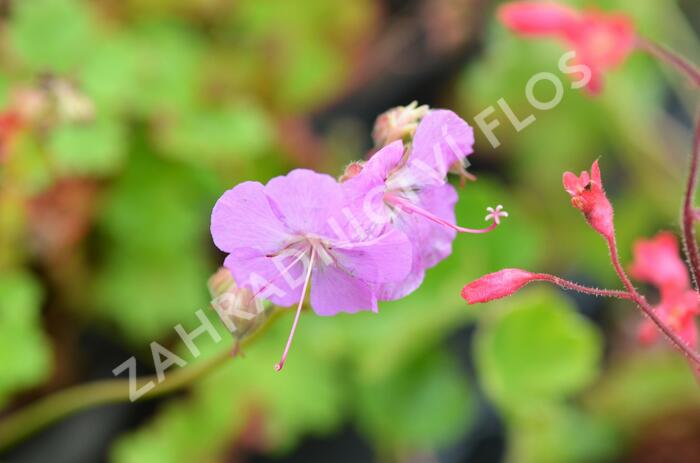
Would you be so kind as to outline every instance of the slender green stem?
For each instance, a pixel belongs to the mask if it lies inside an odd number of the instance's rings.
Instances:
[[[63,418],[81,410],[104,404],[130,402],[130,388],[128,379],[110,379],[74,386],[42,398],[0,421],[0,452],[7,449],[45,427]],[[152,381],[156,386],[141,396],[140,400],[147,400],[166,395],[190,385],[216,369],[231,358],[231,347],[227,347],[212,357],[168,373],[160,384],[156,376],[144,377],[138,381],[138,388]],[[241,348],[249,345],[255,341],[279,315],[280,310],[274,310],[267,321],[251,336],[241,341]]]

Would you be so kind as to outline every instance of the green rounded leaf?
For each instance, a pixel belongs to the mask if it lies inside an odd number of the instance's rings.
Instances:
[[[63,72],[69,70],[79,63],[93,43],[92,24],[85,4],[78,0],[24,0],[13,3],[13,15],[10,27],[10,38],[14,51],[29,65],[37,70]]]
[[[468,432],[473,412],[473,404],[468,381],[455,361],[442,353],[432,354],[413,362],[400,371],[379,381],[361,384],[359,388],[357,412],[359,424],[366,434],[380,446],[390,446],[394,449],[419,450],[427,450],[446,445]]]
[[[28,274],[22,273],[0,273],[0,363],[3,373],[0,377],[0,405],[14,392],[36,385],[45,379],[50,372],[50,347],[41,329],[40,315],[39,310],[42,298],[41,286]]]
[[[499,402],[512,411],[546,402],[559,400],[582,389],[597,375],[601,351],[600,335],[591,324],[577,313],[564,297],[556,295],[553,291],[538,290],[524,297],[508,299],[508,309],[496,315],[495,319],[482,328],[479,334],[477,351],[479,368],[487,391]]]
[[[50,148],[52,157],[59,174],[68,176],[83,175],[109,175],[121,167],[126,150],[126,132],[121,124],[115,120],[99,120],[85,124],[73,124],[61,126],[52,132],[50,140]]]

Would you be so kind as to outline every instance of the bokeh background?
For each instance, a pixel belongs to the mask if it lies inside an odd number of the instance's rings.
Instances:
[[[196,328],[195,310],[204,309],[218,326],[205,283],[223,260],[208,235],[210,209],[221,192],[244,180],[265,180],[299,166],[339,175],[346,164],[367,154],[374,117],[388,108],[413,101],[451,109],[473,124],[474,116],[503,97],[519,115],[536,114],[537,122],[518,134],[498,109],[500,147],[494,150],[479,131],[470,171],[480,178],[459,191],[458,218],[465,227],[481,223],[486,205],[505,204],[511,215],[503,227],[486,236],[458,236],[452,256],[430,272],[421,288],[405,300],[382,304],[380,313],[326,318],[304,314],[286,370],[276,375],[272,367],[280,353],[293,317],[284,315],[240,357],[183,391],[152,401],[97,407],[67,418],[0,456],[6,462],[454,462],[575,463],[579,462],[690,463],[700,461],[700,391],[683,360],[665,344],[643,349],[635,342],[640,315],[632,305],[570,294],[536,284],[515,297],[489,305],[467,306],[458,293],[469,280],[506,266],[551,272],[591,285],[617,287],[602,240],[587,227],[561,187],[561,172],[585,170],[598,157],[616,214],[620,251],[628,263],[633,242],[662,230],[676,230],[697,97],[680,78],[639,54],[609,76],[605,92],[595,100],[571,89],[556,67],[563,49],[553,43],[517,40],[494,20],[495,0],[344,1],[322,0],[4,0],[0,2],[0,104],[4,123],[0,170],[0,418],[55,391],[90,380],[112,377],[112,369],[134,354],[141,375],[153,373],[149,344],[155,340],[189,358],[172,328],[177,324]],[[699,63],[700,7],[696,1],[590,0],[569,3],[623,11],[632,16],[642,34],[669,45]],[[547,112],[531,109],[524,92],[529,77],[543,70],[560,75],[567,89],[562,104]],[[231,347],[201,338],[196,343],[209,355]],[[15,128],[13,113],[20,111],[25,121]]]

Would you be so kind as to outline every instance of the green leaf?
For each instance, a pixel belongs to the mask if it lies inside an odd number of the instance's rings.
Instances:
[[[136,42],[137,50],[137,77],[138,87],[135,91],[134,110],[145,116],[151,116],[155,113],[164,112],[184,113],[192,109],[197,98],[201,83],[202,43],[189,27],[172,22],[162,22],[160,23],[148,23],[134,30],[132,37]]]
[[[29,274],[17,272],[0,274],[0,363],[3,373],[0,377],[0,406],[4,403],[12,393],[41,383],[50,374],[51,360],[50,346],[41,329],[40,306],[42,299],[42,291],[40,286]]]
[[[102,315],[116,323],[125,337],[132,342],[145,341],[149,342],[171,333],[173,328],[182,318],[208,304],[206,281],[212,269],[207,257],[207,249],[212,249],[208,235],[209,212],[213,201],[206,186],[195,169],[187,169],[159,159],[145,149],[141,150],[137,147],[125,172],[108,192],[98,224],[104,238],[101,244],[106,251],[96,274],[96,296]]]
[[[96,121],[84,124],[69,124],[61,126],[52,132],[49,144],[52,158],[57,170],[60,175],[68,176],[91,175],[101,176],[112,174],[121,167],[126,153],[127,134],[125,129],[118,121],[110,119],[99,119]]]
[[[233,359],[195,385],[191,393],[182,399],[172,401],[161,410],[156,418],[137,431],[122,438],[113,449],[112,456],[115,463],[137,463],[155,461],[167,461],[171,463],[186,463],[194,461],[208,461],[225,451],[230,442],[245,431],[262,447],[276,453],[288,451],[306,434],[327,434],[338,427],[345,407],[346,379],[336,362],[330,362],[320,356],[311,334],[297,338],[283,373],[277,373],[272,366],[278,361],[287,336],[291,317],[284,317],[245,351],[245,356]],[[207,355],[230,347],[230,339],[224,332],[224,340],[217,344],[205,336],[197,339],[197,346]]]
[[[15,51],[25,62],[36,70],[62,72],[70,70],[78,64],[93,43],[93,29],[86,6],[81,0],[25,0],[14,3],[12,20],[10,24],[10,38]]]
[[[486,390],[500,405],[509,410],[516,411],[538,406],[542,403],[555,402],[579,391],[597,377],[601,351],[601,342],[599,334],[592,325],[578,314],[564,297],[556,294],[553,290],[530,291],[525,297],[516,297],[506,300],[507,308],[481,327],[478,335],[477,354],[479,369]]]
[[[161,147],[177,158],[193,162],[214,164],[233,163],[259,156],[272,145],[274,135],[272,123],[260,108],[252,104],[241,104],[216,110],[200,111],[184,114],[173,124],[168,126],[161,134]]]
[[[82,88],[85,92],[94,102],[100,113],[104,112],[111,113],[129,110],[135,101],[142,89],[138,83],[138,58],[140,51],[139,43],[128,35],[124,35],[106,37],[96,43],[80,74]]]
[[[640,352],[636,355],[621,360],[612,365],[608,374],[585,396],[585,403],[591,413],[611,422],[627,436],[634,436],[639,427],[652,423],[656,417],[666,414],[670,410],[680,410],[700,407],[700,398],[697,381],[687,361],[676,352],[670,350],[663,351]]]
[[[509,449],[510,461],[521,463],[585,463],[607,461],[614,461],[620,450],[620,443],[615,430],[603,421],[564,405],[541,406],[524,416],[520,416],[511,426],[512,444]]]
[[[403,369],[379,381],[360,384],[355,409],[360,428],[379,448],[388,446],[393,450],[402,449],[410,451],[435,449],[450,444],[468,432],[472,419],[474,406],[470,392],[470,386],[465,376],[461,373],[457,362],[443,353],[430,353],[409,364]]]

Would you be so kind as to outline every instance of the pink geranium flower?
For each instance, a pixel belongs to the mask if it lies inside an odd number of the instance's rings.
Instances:
[[[559,40],[576,52],[576,62],[587,67],[590,71],[590,79],[585,87],[594,95],[602,90],[604,73],[620,65],[634,49],[637,40],[632,21],[624,14],[609,14],[593,9],[581,11],[551,2],[542,2],[524,1],[509,3],[501,7],[498,15],[502,23],[512,30],[524,37],[551,37]]]
[[[406,151],[401,140],[394,141],[373,155],[363,166],[360,172],[345,181],[343,185],[354,205],[353,215],[360,218],[365,228],[381,230],[386,227],[398,229],[407,235],[413,247],[413,261],[411,270],[403,281],[378,284],[376,288],[379,300],[394,300],[405,296],[415,290],[422,282],[426,271],[450,255],[457,232],[483,233],[492,230],[507,213],[500,208],[490,210],[486,220],[493,220],[492,226],[475,230],[457,226],[454,208],[458,198],[456,191],[446,180],[448,172],[453,164],[461,164],[472,151],[474,141],[473,128],[453,112],[446,110],[431,110],[418,124],[411,144]]]
[[[334,315],[340,312],[356,312],[362,310],[377,310],[377,300],[373,285],[403,280],[411,269],[412,248],[406,236],[400,231],[390,228],[351,241],[349,230],[343,230],[339,238],[337,226],[344,223],[338,214],[347,204],[342,186],[331,177],[300,168],[284,176],[274,178],[265,185],[255,182],[245,182],[224,193],[213,209],[211,220],[211,233],[217,247],[228,254],[224,264],[230,271],[239,287],[251,289],[255,294],[282,306],[299,305],[287,347],[277,368],[282,369],[306,294],[310,289],[310,305],[318,315]]]

